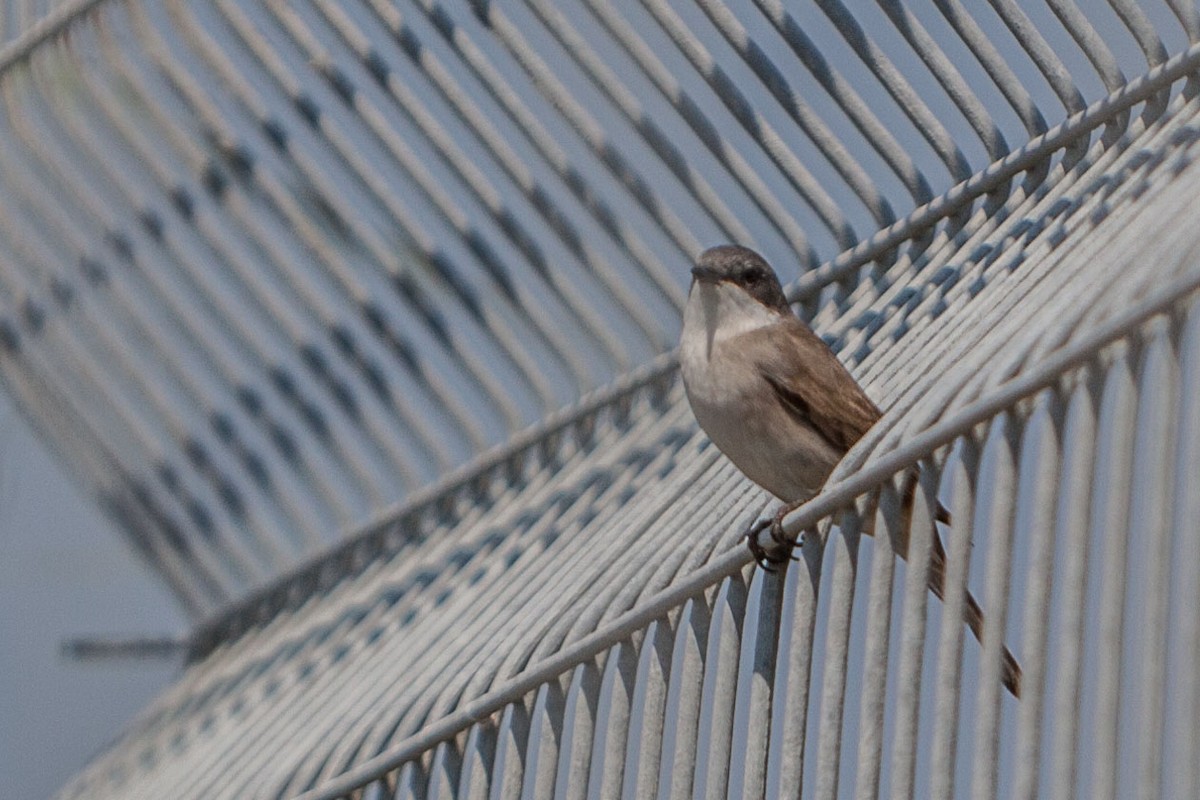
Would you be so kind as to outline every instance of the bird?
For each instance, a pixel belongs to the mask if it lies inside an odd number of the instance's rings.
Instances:
[[[748,531],[745,538],[757,562],[764,568],[787,559],[798,542],[784,534],[781,522],[786,515],[816,495],[845,454],[883,415],[829,346],[796,316],[771,265],[754,250],[729,243],[707,249],[696,260],[684,313],[679,352],[680,375],[694,416],[711,441],[745,476],[785,503],[771,520],[762,521]],[[934,526],[928,588],[940,599],[945,599],[946,551]],[[897,552],[906,559],[917,472],[915,467],[906,477]],[[1020,697],[1021,669],[1006,646],[1003,651],[1002,682],[1014,697]],[[963,620],[981,642],[985,614],[968,590]],[[766,527],[784,555],[769,553],[759,544],[758,535]],[[950,513],[938,503],[937,522],[950,525]],[[863,532],[873,534],[873,524],[867,523]]]

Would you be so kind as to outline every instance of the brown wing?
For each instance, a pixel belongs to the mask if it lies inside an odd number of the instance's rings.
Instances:
[[[832,447],[845,453],[880,418],[880,412],[827,345],[798,319],[791,319],[780,326],[746,335],[777,337],[783,335],[789,338],[788,346],[781,348],[761,348],[773,354],[771,360],[761,360],[756,364],[764,378],[771,386],[780,402],[790,414],[819,432]],[[947,555],[936,529],[933,533],[929,589],[940,599],[944,597],[946,577]],[[904,495],[900,538],[894,542],[901,557],[906,558],[918,471],[913,469]],[[1002,682],[1015,697],[1020,697],[1021,668],[1006,646],[1003,651]],[[976,638],[982,641],[984,614],[976,599],[968,591],[964,611],[965,622]],[[939,502],[935,519],[950,525],[950,513]],[[873,519],[864,532],[873,533]]]
[[[865,393],[829,347],[800,320],[794,318],[778,326],[748,334],[752,336],[787,337],[786,346],[768,348],[772,356],[757,363],[757,367],[787,411],[819,432],[833,448],[845,453],[880,418],[880,411]]]

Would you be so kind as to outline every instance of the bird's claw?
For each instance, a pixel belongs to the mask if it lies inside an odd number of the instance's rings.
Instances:
[[[801,559],[794,554],[794,549],[802,544],[803,539],[793,539],[787,535],[783,528],[782,519],[791,510],[786,508],[770,519],[758,519],[744,534],[747,545],[759,567],[768,572],[774,573],[776,565],[785,563],[789,560],[796,561]],[[777,546],[770,551],[759,543],[759,534],[764,530],[769,530],[771,540]]]
[[[747,546],[759,567],[765,571],[774,573],[775,571],[772,565],[774,561],[758,541],[758,535],[770,525],[770,520],[758,520],[745,532],[744,536]]]

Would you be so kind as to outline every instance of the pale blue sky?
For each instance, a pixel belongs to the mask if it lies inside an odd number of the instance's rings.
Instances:
[[[76,663],[59,655],[63,640],[83,634],[152,635],[180,632],[186,624],[171,595],[141,563],[96,506],[78,490],[4,394],[0,392],[0,797],[29,799],[49,796],[75,773],[143,706],[171,680],[177,668],[161,662]]]

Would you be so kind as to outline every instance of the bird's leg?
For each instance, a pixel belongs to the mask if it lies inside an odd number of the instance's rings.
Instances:
[[[803,534],[798,538],[792,538],[784,531],[783,521],[787,515],[801,506],[805,501],[786,503],[778,509],[770,522],[770,534],[773,541],[786,553],[786,557],[799,562],[800,558],[794,555],[794,549],[803,545]]]
[[[789,560],[799,561],[799,558],[792,554],[793,549],[802,544],[802,539],[793,539],[785,533],[782,522],[785,516],[802,504],[786,504],[770,519],[759,519],[744,534],[747,545],[759,566],[766,571],[775,572],[773,565],[785,563]],[[771,539],[777,547],[768,550],[759,543],[759,534],[765,530],[769,530]]]

